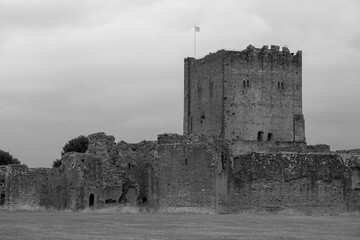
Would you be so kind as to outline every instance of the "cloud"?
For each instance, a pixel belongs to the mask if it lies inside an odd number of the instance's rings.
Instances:
[[[71,28],[78,26],[89,26],[101,24],[110,20],[118,15],[126,12],[132,9],[146,6],[156,1],[149,1],[151,0],[136,1],[124,0],[120,1],[112,0],[101,1],[97,0],[79,0],[75,1],[69,0],[56,1],[38,0],[26,1],[28,0],[2,0],[0,4],[0,26],[4,27],[21,28],[51,28],[65,26]]]
[[[358,142],[355,136],[360,134],[356,128],[360,113],[356,109],[356,103],[360,101],[357,91],[359,87],[358,78],[360,74],[357,64],[360,60],[359,36],[360,4],[356,1],[294,1],[284,0],[264,1],[258,0],[246,1],[228,0],[222,1],[200,0],[195,1],[165,0],[143,1],[91,0],[49,0],[2,0],[0,4],[0,120],[3,127],[0,146],[31,166],[50,166],[52,160],[59,154],[64,143],[81,134],[86,135],[100,130],[116,136],[117,140],[138,141],[145,139],[155,139],[157,134],[164,132],[182,132],[183,90],[183,58],[193,55],[193,24],[199,25],[202,31],[197,34],[197,55],[201,56],[224,48],[233,49],[244,49],[249,44],[259,47],[272,44],[289,47],[291,51],[303,50],[303,98],[308,143],[326,142],[337,148],[351,146]],[[41,150],[42,144],[47,148]]]

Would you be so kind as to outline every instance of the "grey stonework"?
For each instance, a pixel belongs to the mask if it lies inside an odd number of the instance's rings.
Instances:
[[[251,46],[242,51],[220,50],[201,59],[186,58],[184,72],[184,135],[170,134],[161,134],[156,141],[145,141],[135,144],[123,142],[116,143],[114,137],[101,132],[89,135],[89,146],[86,153],[68,153],[63,156],[61,168],[44,168],[30,169],[25,165],[0,166],[0,207],[15,207],[24,205],[37,206],[54,209],[69,209],[76,210],[88,207],[98,208],[123,204],[156,209],[172,207],[188,207],[205,208],[224,213],[244,211],[266,211],[275,212],[290,210],[307,214],[336,214],[349,211],[360,211],[360,149],[331,152],[329,146],[324,144],[312,146],[306,145],[304,117],[302,113],[302,52],[292,53],[285,47],[280,52],[277,46],[258,48]]]
[[[244,51],[234,51],[222,50],[208,55],[201,59],[186,58],[184,69],[184,134],[202,134],[219,136],[229,141],[235,155],[242,153],[257,150],[258,142],[283,142],[284,144],[305,143],[305,122],[302,110],[302,52],[292,53],[285,47],[280,51],[278,46],[271,46],[271,50],[266,46],[260,49],[249,45]]]

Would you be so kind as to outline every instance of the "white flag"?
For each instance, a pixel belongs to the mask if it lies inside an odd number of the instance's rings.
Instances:
[[[200,27],[195,25],[194,24],[195,30],[196,32],[200,32]]]

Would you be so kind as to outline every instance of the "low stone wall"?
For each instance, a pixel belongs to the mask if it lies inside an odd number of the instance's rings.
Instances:
[[[250,154],[242,155],[234,159],[233,179],[231,193],[220,197],[218,203],[220,212],[257,211],[266,211],[275,212],[291,210],[305,214],[336,214],[348,211],[360,211],[360,192],[353,184],[355,178],[353,169],[358,167],[360,156],[352,155],[343,155],[331,153],[327,154],[306,154],[284,153],[273,154],[263,153],[252,153]]]
[[[67,195],[64,191],[66,183],[65,183],[60,175],[59,169],[48,169],[46,168],[30,169],[25,165],[9,165],[2,168],[2,179],[3,179],[1,195],[3,196],[3,205],[13,208],[24,206],[36,207],[41,206],[47,208],[55,208],[57,209],[66,208],[67,204],[66,203]]]
[[[293,211],[305,214],[336,214],[348,211],[360,211],[360,155],[340,153],[305,153],[309,150],[328,151],[328,145],[307,146],[302,144],[298,146],[302,152],[247,153],[233,158],[226,142],[219,138],[199,135],[183,136],[172,134],[159,135],[158,141],[145,141],[135,144],[129,144],[124,142],[114,143],[114,137],[102,133],[89,135],[89,150],[85,153],[68,153],[63,156],[61,167],[52,169],[42,168],[29,169],[26,165],[14,165],[0,166],[0,205],[7,207],[29,206],[59,209],[71,209],[76,210],[88,207],[104,207],[119,204],[137,205],[151,207],[155,209],[173,207],[205,208],[227,213],[245,211],[266,211],[270,212]],[[286,149],[297,147],[293,145],[268,143],[277,151],[282,147]]]

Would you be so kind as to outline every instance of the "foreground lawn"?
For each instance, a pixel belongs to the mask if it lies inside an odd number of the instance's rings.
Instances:
[[[125,239],[325,239],[360,240],[360,216],[327,216],[323,217],[313,216],[291,216],[269,215],[245,215],[187,214],[135,214],[115,212],[111,213],[93,212],[56,212],[34,211],[0,211],[0,240],[15,239],[82,239],[87,240],[98,239],[102,240]]]

